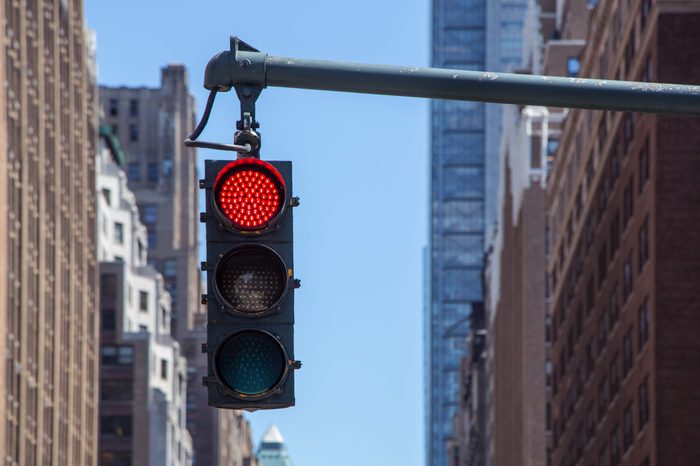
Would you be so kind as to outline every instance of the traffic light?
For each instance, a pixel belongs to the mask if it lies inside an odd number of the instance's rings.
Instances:
[[[294,290],[300,283],[294,277],[293,258],[292,208],[299,203],[292,195],[292,162],[268,162],[250,157],[230,161],[205,160],[205,179],[200,181],[200,188],[206,189],[206,212],[201,218],[206,224],[206,261],[201,266],[207,273],[207,293],[201,299],[208,305],[207,342],[203,347],[208,356],[208,373],[204,380],[208,390],[209,405],[224,408],[249,410],[281,408],[294,406],[294,370],[301,366],[294,358],[293,341],[294,307]]]

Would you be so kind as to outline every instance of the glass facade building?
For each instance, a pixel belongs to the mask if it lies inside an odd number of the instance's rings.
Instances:
[[[458,406],[460,360],[465,354],[470,312],[473,304],[482,302],[482,272],[485,240],[496,218],[501,114],[499,106],[473,102],[433,101],[431,109],[432,143],[430,192],[430,241],[427,257],[425,336],[426,366],[426,464],[430,466],[448,466],[447,441],[452,432],[452,420]],[[527,0],[433,0],[432,7],[432,67],[472,70],[504,71],[521,65],[522,24]]]

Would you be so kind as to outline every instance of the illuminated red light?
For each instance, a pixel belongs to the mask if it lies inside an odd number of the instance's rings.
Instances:
[[[276,169],[268,163],[255,159],[251,160],[241,159],[230,164],[220,173],[216,183],[216,201],[223,215],[232,222],[235,227],[248,230],[255,230],[265,228],[277,215],[281,209],[284,197],[284,185]]]

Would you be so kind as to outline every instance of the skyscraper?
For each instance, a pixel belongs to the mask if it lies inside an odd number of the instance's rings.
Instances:
[[[82,1],[21,0],[0,3],[0,74],[4,84],[0,90],[0,203],[2,214],[0,221],[0,331],[4,354],[0,361],[0,449],[5,464],[20,465],[92,466],[97,463],[97,367],[98,348],[97,283],[94,155],[97,138],[97,122],[92,44],[83,21]]]
[[[267,431],[264,436],[258,450],[257,457],[259,466],[292,466],[292,462],[285,445],[284,440],[277,426],[273,424]]]
[[[458,407],[460,360],[466,350],[466,341],[472,304],[482,302],[482,273],[485,237],[496,216],[496,189],[498,182],[498,150],[500,143],[500,107],[473,102],[432,101],[432,144],[430,202],[429,289],[425,320],[426,380],[426,443],[427,465],[434,466],[447,466],[447,442],[452,430],[452,419]],[[522,0],[433,0],[432,33],[432,66],[444,68],[499,71],[520,64],[522,20],[526,2]]]

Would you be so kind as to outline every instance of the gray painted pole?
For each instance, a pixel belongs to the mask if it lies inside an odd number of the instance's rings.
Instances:
[[[210,60],[205,73],[205,88],[227,91],[236,86],[269,86],[444,99],[558,107],[663,113],[674,113],[700,115],[700,86],[542,76],[534,75],[381,65],[270,56],[256,50],[236,38],[231,39],[231,51],[222,52]]]

